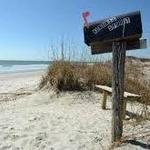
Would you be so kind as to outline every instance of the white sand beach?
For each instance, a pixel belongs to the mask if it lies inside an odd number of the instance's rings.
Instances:
[[[81,92],[66,92],[62,93],[57,96],[51,91],[38,90],[38,85],[41,77],[44,71],[34,71],[36,72],[17,73],[0,75],[0,150],[106,150],[111,148],[111,101],[109,100],[107,104],[107,110],[101,110],[101,104],[102,95],[98,92],[93,91]],[[129,141],[122,144],[121,147],[115,148],[121,150],[137,150],[146,149],[150,148],[150,121],[138,123],[131,119],[124,121],[124,131],[123,138]],[[139,105],[135,104],[128,104],[128,110],[132,112],[133,111],[140,112]]]

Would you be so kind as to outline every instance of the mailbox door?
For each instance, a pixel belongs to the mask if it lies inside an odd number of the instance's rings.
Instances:
[[[125,39],[136,39],[141,38],[142,32],[141,14],[140,13],[138,10],[137,12],[135,12],[127,14],[109,18],[94,23],[90,23],[88,27],[84,27],[84,39],[86,44],[89,45],[94,42],[103,42],[120,40]]]

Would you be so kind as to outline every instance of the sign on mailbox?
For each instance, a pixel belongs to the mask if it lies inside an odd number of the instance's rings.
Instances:
[[[84,26],[84,39],[86,44],[89,45],[92,43],[99,42],[109,42],[117,41],[125,39],[125,40],[132,39],[137,39],[141,38],[142,34],[142,30],[141,15],[139,11],[135,11],[137,12],[134,12],[118,16],[112,17],[99,21],[93,23],[89,23],[89,25],[88,26]]]

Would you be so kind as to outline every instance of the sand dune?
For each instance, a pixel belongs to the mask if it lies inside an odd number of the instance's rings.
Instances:
[[[54,95],[53,91],[41,91],[37,90],[38,84],[41,76],[44,72],[34,72],[32,73],[28,73],[8,75],[1,75],[0,78],[0,150],[70,150],[100,150],[98,149],[106,150],[110,148],[111,138],[111,101],[108,102],[107,106],[108,110],[105,111],[101,109],[100,101],[102,97],[99,92],[86,91],[88,92],[68,92],[62,93],[58,96]],[[132,119],[124,122],[124,138],[128,139],[127,143],[122,144],[122,146],[115,149],[122,149],[126,150],[129,149],[133,150],[140,149],[145,149],[150,143],[150,121],[142,123],[136,124]],[[134,110],[139,111],[140,106],[136,105],[132,105],[128,104],[128,110],[130,111]],[[135,140],[135,137],[137,142],[135,143],[131,140]]]

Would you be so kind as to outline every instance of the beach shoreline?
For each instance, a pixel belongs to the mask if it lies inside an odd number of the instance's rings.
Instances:
[[[9,74],[13,73],[26,72],[31,72],[35,71],[46,70],[46,69],[50,63],[51,62],[45,61],[23,61],[7,60],[0,60],[0,74]]]
[[[35,70],[21,71],[14,72],[4,73],[0,73],[0,79],[9,78],[14,77],[18,78],[16,77],[25,77],[26,75],[26,77],[30,75],[31,77],[35,75],[36,73],[38,76],[44,74],[46,71],[46,69],[37,69],[39,70]]]
[[[1,71],[0,76],[2,75],[3,76],[8,75],[19,74],[26,73],[30,73],[42,71],[45,71],[47,69],[34,69],[32,70],[21,70],[8,72],[2,72]]]

